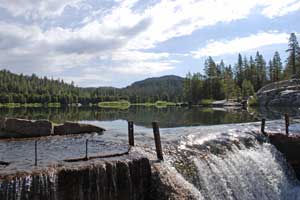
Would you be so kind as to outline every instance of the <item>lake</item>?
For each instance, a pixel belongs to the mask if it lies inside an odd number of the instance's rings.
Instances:
[[[150,107],[132,107],[128,110],[108,109],[82,107],[78,108],[72,107],[66,108],[16,108],[12,109],[4,108],[0,109],[0,116],[5,117],[12,117],[32,119],[48,119],[56,123],[61,123],[65,121],[78,121],[95,125],[100,126],[106,129],[103,135],[93,134],[85,134],[72,137],[67,137],[58,136],[42,138],[38,140],[39,162],[39,166],[47,166],[51,163],[57,164],[68,158],[81,157],[85,155],[85,143],[86,139],[90,139],[89,150],[90,155],[103,154],[112,154],[126,151],[128,147],[127,134],[127,120],[132,120],[135,124],[135,139],[137,145],[145,145],[151,148],[154,146],[151,122],[158,121],[161,129],[161,138],[164,143],[177,140],[181,137],[194,133],[198,133],[204,136],[209,134],[213,135],[225,131],[234,132],[244,130],[259,130],[260,127],[259,118],[263,116],[269,119],[281,119],[283,113],[287,112],[295,116],[298,114],[297,109],[283,110],[269,110],[253,109],[248,111],[240,109],[206,108],[192,108],[192,109],[177,107],[160,108]],[[9,162],[12,164],[5,168],[7,172],[17,169],[25,169],[33,166],[34,160],[34,140],[12,140],[10,141],[0,141],[0,160]],[[281,123],[273,123],[272,128],[284,130],[284,125],[282,121]],[[259,122],[249,124],[244,122]],[[239,125],[230,125],[232,124],[241,124]]]

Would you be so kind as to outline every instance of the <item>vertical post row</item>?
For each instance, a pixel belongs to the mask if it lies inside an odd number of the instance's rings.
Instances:
[[[35,140],[35,165],[36,167],[38,163],[37,160],[37,140]]]
[[[285,114],[285,125],[286,131],[286,135],[289,135],[289,124],[290,126],[289,118],[288,114]]]
[[[160,136],[159,127],[157,122],[152,122],[152,124],[154,136],[155,143],[157,156],[158,160],[163,160],[163,154],[162,149]]]
[[[263,118],[261,122],[261,133],[264,134],[265,134],[265,121],[267,121]]]
[[[130,146],[134,146],[134,126],[133,121],[128,121],[128,136],[129,144]]]
[[[89,159],[88,154],[88,139],[86,139],[86,152],[85,159],[88,160]]]

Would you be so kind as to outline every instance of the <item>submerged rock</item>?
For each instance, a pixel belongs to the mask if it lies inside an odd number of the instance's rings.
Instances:
[[[11,137],[12,135],[15,137],[20,137],[24,138],[29,137],[33,137],[48,136],[53,134],[53,126],[51,122],[46,120],[37,120],[37,121],[21,119],[9,118],[7,118],[3,124],[3,128],[2,129],[5,134],[2,135],[2,137],[6,137],[4,136]]]
[[[66,122],[63,124],[54,126],[54,134],[57,135],[77,134],[88,133],[101,133],[106,130],[105,129],[92,125],[87,124],[83,124],[72,122]]]

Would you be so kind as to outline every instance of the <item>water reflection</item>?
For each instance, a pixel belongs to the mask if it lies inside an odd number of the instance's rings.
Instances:
[[[248,108],[249,113],[255,118],[258,119],[264,118],[268,120],[272,120],[283,119],[285,113],[287,113],[290,117],[295,118],[299,118],[300,114],[300,112],[299,108],[295,107],[258,107],[254,108]]]
[[[190,109],[177,107],[160,108],[150,107],[131,107],[127,110],[107,109],[84,107],[76,108],[78,107],[68,107],[66,108],[13,108],[15,109],[4,108],[0,109],[0,116],[13,117],[32,119],[48,119],[57,123],[67,121],[105,121],[126,120],[130,120],[134,121],[136,125],[147,127],[150,127],[152,121],[158,121],[161,127],[166,128],[185,126],[210,125],[235,123],[250,122],[255,121],[255,117],[251,115],[246,111],[239,109],[238,110],[232,109],[208,108],[194,108]]]

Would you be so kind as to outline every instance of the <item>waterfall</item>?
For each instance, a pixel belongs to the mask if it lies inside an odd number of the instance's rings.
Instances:
[[[208,137],[201,137],[196,134],[191,134],[183,138],[180,142],[173,146],[173,151],[172,156],[169,156],[169,161],[185,180],[196,188],[200,192],[203,199],[220,200],[227,200],[231,199],[244,200],[252,200],[254,199],[267,200],[287,199],[292,200],[300,199],[300,185],[295,175],[293,170],[286,161],[283,155],[279,152],[260,135],[254,133],[242,134],[234,134],[222,133],[220,134],[211,135]]]
[[[111,200],[115,199],[130,200],[148,199],[150,186],[151,174],[149,160],[144,158],[114,162],[110,161],[104,163],[90,164],[84,167],[62,168],[53,173],[36,173],[29,175],[19,177],[15,176],[11,179],[7,176],[5,181],[0,181],[0,200],[85,200]]]

